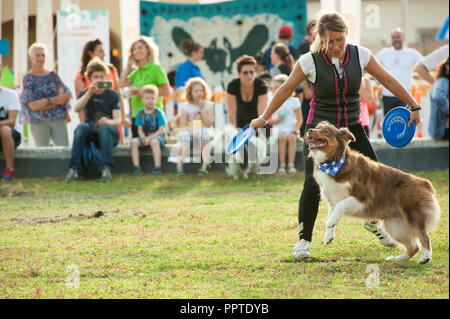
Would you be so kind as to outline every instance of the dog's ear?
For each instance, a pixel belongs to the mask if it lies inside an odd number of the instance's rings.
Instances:
[[[347,143],[351,142],[355,142],[356,140],[356,139],[353,134],[352,134],[348,128],[343,128],[339,129],[339,136],[344,139]]]

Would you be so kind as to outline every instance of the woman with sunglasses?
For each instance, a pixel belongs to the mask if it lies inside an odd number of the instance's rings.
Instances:
[[[238,78],[234,79],[228,84],[227,91],[228,122],[238,128],[242,128],[249,124],[256,117],[261,116],[267,104],[267,87],[262,79],[256,78],[256,69],[257,62],[252,56],[244,55],[237,59],[236,64],[237,64]]]

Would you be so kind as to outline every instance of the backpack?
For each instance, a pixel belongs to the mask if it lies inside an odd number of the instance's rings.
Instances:
[[[87,143],[83,149],[82,154],[82,168],[81,173],[84,177],[88,179],[92,179],[99,178],[101,175],[100,167],[101,167],[102,160],[100,155],[95,145],[92,141]]]

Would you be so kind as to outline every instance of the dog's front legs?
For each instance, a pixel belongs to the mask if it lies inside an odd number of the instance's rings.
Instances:
[[[353,196],[349,196],[344,199],[336,204],[333,210],[329,215],[327,219],[327,228],[331,228],[335,227],[338,223],[342,215],[351,211],[352,212],[356,212],[362,209],[363,209],[363,207],[361,203],[354,197]]]
[[[335,227],[329,227],[331,228],[326,228],[326,229],[324,237],[324,244],[328,244],[331,243],[335,236]],[[329,202],[328,207],[328,211],[327,222],[330,217],[330,216],[334,209],[334,205],[333,207]]]

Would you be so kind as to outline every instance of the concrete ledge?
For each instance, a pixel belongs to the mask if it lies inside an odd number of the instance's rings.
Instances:
[[[396,148],[389,146],[383,139],[371,140],[371,142],[379,159],[384,164],[407,171],[436,170],[444,170],[449,168],[449,141],[436,141],[429,139],[414,139],[410,144],[403,148]],[[71,147],[36,147],[32,148],[19,146],[15,153],[15,158],[16,176],[19,178],[26,178],[64,176],[67,171],[71,153]],[[114,173],[131,173],[132,167],[129,146],[117,146],[114,150],[115,166]],[[162,168],[164,172],[174,172],[176,164],[167,161],[174,145],[169,145],[163,151]],[[153,164],[152,154],[150,150],[141,153],[141,165],[145,171],[151,171]],[[296,166],[297,170],[304,170],[302,155],[303,141],[299,140],[297,147]],[[200,167],[199,162],[185,165],[186,172],[194,172]],[[217,163],[213,163],[212,170],[224,171],[225,164]],[[3,155],[0,152],[0,169],[3,170],[5,166]]]

